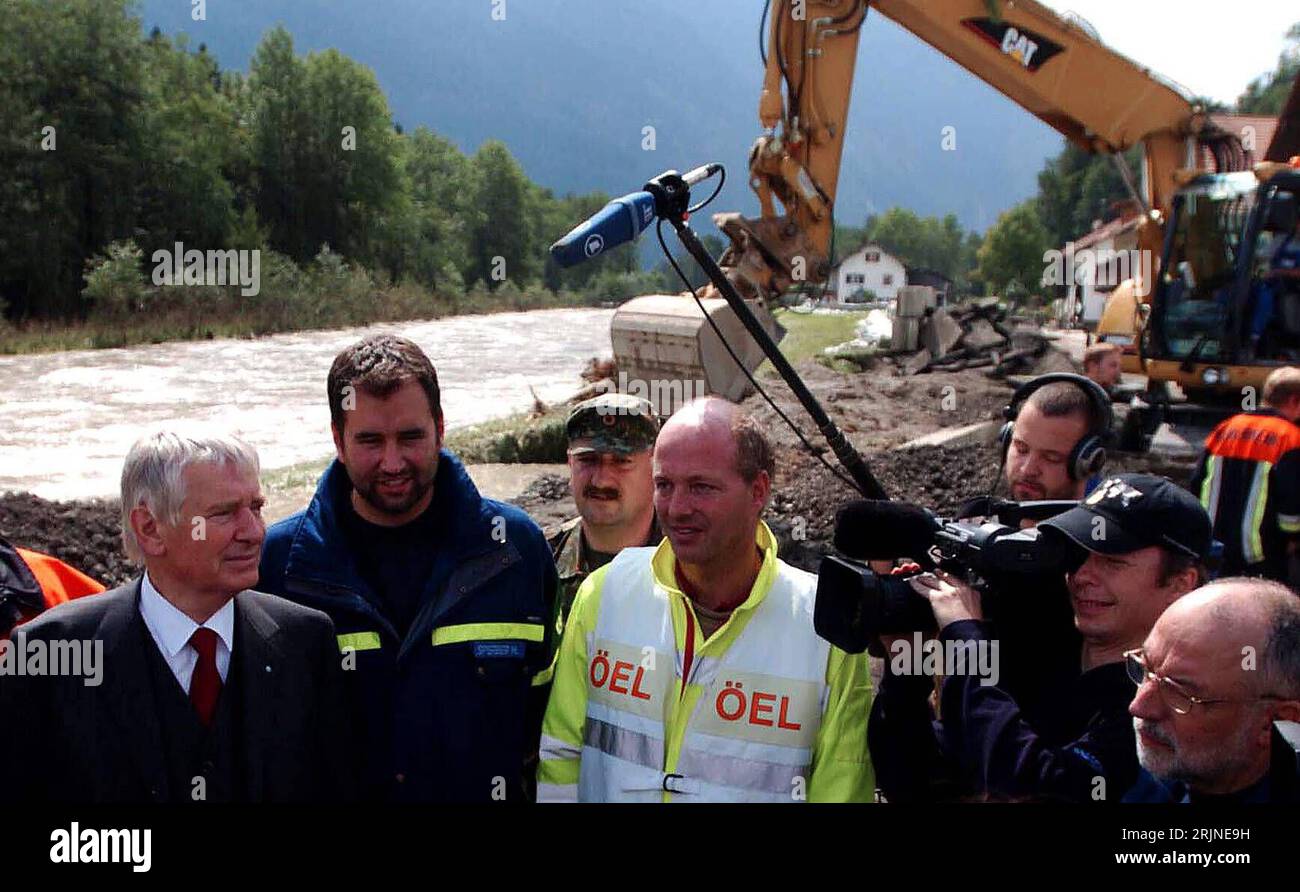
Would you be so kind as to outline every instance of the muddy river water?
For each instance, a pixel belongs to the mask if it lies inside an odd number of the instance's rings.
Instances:
[[[331,454],[325,375],[334,357],[344,346],[373,331],[392,331],[413,339],[428,353],[437,370],[449,430],[523,410],[533,403],[530,387],[547,403],[567,398],[581,384],[578,374],[589,357],[610,355],[609,325],[612,309],[565,309],[459,317],[340,330],[293,333],[252,340],[217,340],[0,358],[0,490],[25,490],[53,500],[115,494],[123,458],[131,443],[146,430],[176,422],[210,424],[242,435],[258,449],[264,470],[273,470]]]

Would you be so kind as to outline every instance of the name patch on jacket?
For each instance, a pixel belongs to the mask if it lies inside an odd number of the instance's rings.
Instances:
[[[474,657],[478,659],[523,659],[526,655],[526,643],[521,641],[477,641],[472,643]]]

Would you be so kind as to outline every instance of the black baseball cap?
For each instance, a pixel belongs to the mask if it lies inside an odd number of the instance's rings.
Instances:
[[[1212,525],[1207,512],[1191,493],[1163,477],[1146,474],[1118,474],[1106,479],[1074,508],[1040,523],[1038,528],[1057,531],[1082,549],[1099,554],[1125,554],[1150,546],[1161,546],[1203,562],[1210,558],[1212,545]]]

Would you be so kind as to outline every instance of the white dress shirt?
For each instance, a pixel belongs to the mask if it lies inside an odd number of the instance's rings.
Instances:
[[[192,676],[198,660],[198,653],[188,642],[199,625],[160,594],[145,572],[141,588],[140,611],[145,624],[183,691],[188,693]],[[235,606],[232,598],[203,624],[218,636],[215,660],[220,677],[225,683],[231,660]]]

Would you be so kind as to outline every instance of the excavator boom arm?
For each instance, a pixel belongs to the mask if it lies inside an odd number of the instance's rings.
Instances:
[[[758,115],[764,131],[751,152],[751,183],[760,200],[761,214],[755,221],[724,213],[715,218],[734,243],[723,263],[752,293],[770,299],[800,281],[823,282],[828,273],[834,205],[860,30],[871,9],[905,28],[1089,152],[1118,153],[1141,143],[1145,150],[1144,200],[1148,208],[1165,217],[1177,187],[1176,170],[1196,166],[1198,139],[1214,138],[1215,129],[1183,93],[1163,78],[1102,43],[1082,21],[1060,15],[1035,0],[874,0],[770,0],[767,65]]]

